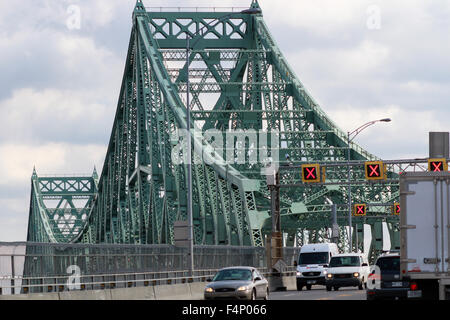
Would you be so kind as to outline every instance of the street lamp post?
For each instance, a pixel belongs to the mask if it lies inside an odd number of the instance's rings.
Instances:
[[[348,172],[347,170],[348,176],[348,209],[349,231],[349,252],[352,252],[352,210],[351,203],[352,205],[351,196],[351,178],[350,173],[351,175],[350,168],[350,144],[353,139],[362,131],[368,127],[378,122],[389,122],[392,120],[389,118],[383,118],[385,119],[376,120],[368,122],[359,127],[351,132],[347,132],[347,164]],[[354,137],[350,138],[352,134]]]
[[[209,29],[214,27],[224,20],[229,18],[237,14],[258,14],[262,12],[260,8],[251,8],[225,15],[212,21],[200,29],[191,37],[187,31],[186,34],[186,74],[187,92],[186,97],[187,119],[187,133],[188,137],[187,142],[187,191],[188,227],[189,257],[188,261],[189,265],[189,270],[190,276],[193,276],[194,266],[194,254],[193,250],[194,242],[193,219],[192,200],[192,175],[191,134],[191,125],[190,102],[190,86],[189,73],[191,45],[190,40],[201,33],[205,28]],[[193,49],[201,38],[198,38],[192,45]],[[214,25],[210,24],[215,21]]]

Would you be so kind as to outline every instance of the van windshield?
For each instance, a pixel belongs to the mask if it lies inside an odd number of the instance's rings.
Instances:
[[[342,256],[344,257],[333,257],[331,258],[329,268],[335,267],[354,266],[360,266],[360,261],[359,257],[355,256],[350,256],[346,257]]]
[[[299,265],[318,264],[328,264],[329,259],[328,261],[329,253],[327,252],[312,252],[308,253],[302,253],[300,254],[298,263]]]

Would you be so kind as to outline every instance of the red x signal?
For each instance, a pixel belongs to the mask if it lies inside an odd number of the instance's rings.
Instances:
[[[445,158],[441,158],[443,159],[429,159],[428,162],[428,171],[433,172],[439,172],[448,171],[448,166],[447,162]]]
[[[394,203],[393,210],[393,214],[395,215],[399,215],[400,213],[400,204],[398,203]]]
[[[312,168],[305,168],[307,176],[306,177],[307,180],[311,179],[315,179],[317,178],[317,174],[316,169],[315,167],[310,167]]]
[[[384,171],[385,167],[382,161],[373,161],[371,162],[365,162],[365,175],[367,180],[381,180],[385,178],[385,173]]]
[[[302,179],[303,183],[315,183],[320,182],[320,166],[317,164],[305,164],[307,165],[302,165]]]
[[[378,177],[380,176],[380,172],[379,168],[380,169],[378,164],[374,165],[369,165],[368,167],[370,171],[369,173],[369,177]]]
[[[354,207],[354,215],[357,216],[365,216],[366,214],[366,204],[355,204]]]

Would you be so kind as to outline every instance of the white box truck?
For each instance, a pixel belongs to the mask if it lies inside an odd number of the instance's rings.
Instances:
[[[410,282],[410,288],[407,298],[436,299],[446,300],[450,298],[450,271],[449,266],[450,238],[449,234],[450,226],[449,186],[450,182],[450,172],[444,171],[440,172],[406,172],[400,175],[400,234],[401,238],[400,261],[401,278]]]

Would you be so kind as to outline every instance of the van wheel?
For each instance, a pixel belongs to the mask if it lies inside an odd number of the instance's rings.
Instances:
[[[311,290],[312,285],[306,285],[306,289],[308,290]]]
[[[339,289],[339,287],[337,286],[335,286],[333,287],[334,291],[338,291]]]
[[[297,285],[297,289],[298,291],[302,291],[303,286],[301,285]]]
[[[331,291],[332,289],[332,287],[330,286],[326,286],[326,291]]]
[[[362,281],[359,283],[358,288],[359,290],[363,290],[364,280],[363,278]]]

